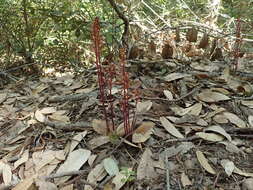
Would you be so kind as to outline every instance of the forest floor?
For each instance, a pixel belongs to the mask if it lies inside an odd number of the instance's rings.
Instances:
[[[104,132],[105,128],[101,106],[98,96],[97,76],[95,70],[89,70],[82,75],[78,76],[67,74],[60,77],[44,77],[37,79],[22,80],[4,86],[0,91],[0,189],[30,190],[35,189],[60,189],[64,190],[79,189],[94,189],[115,190],[119,189],[182,190],[240,190],[253,190],[253,64],[249,61],[239,65],[236,73],[230,70],[231,65],[221,61],[198,60],[189,62],[170,60],[161,61],[133,61],[128,68],[133,85],[138,84],[140,100],[136,116],[136,129],[131,138],[122,136],[107,136]],[[115,122],[117,127],[123,121],[118,99],[114,104],[116,118]],[[113,91],[114,96],[118,97],[121,92],[116,87]],[[131,101],[132,111],[136,110]]]

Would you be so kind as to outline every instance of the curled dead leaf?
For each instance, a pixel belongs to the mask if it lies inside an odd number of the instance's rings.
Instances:
[[[245,128],[246,126],[245,122],[240,118],[236,115],[232,113],[228,112],[224,112],[223,114],[230,122],[234,124],[238,127],[241,128]]]
[[[221,127],[217,125],[213,125],[215,126],[211,126],[205,129],[205,131],[212,131],[222,135],[223,136],[227,138],[227,140],[231,141],[232,139],[230,135]]]
[[[36,110],[34,117],[35,115],[35,117],[38,121],[43,123],[44,121],[45,123],[46,117],[43,115],[45,114],[42,114],[40,110]]]

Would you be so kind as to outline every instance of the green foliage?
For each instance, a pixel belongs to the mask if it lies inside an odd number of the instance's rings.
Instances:
[[[131,182],[135,180],[136,176],[136,172],[129,169],[130,168],[122,167],[120,172],[124,175],[124,178],[120,180],[122,180],[122,182]]]
[[[1,0],[0,3],[0,45],[0,60],[7,67],[11,64],[15,63],[24,64],[32,61],[29,59],[48,64],[57,68],[66,67],[73,68],[77,70],[82,66],[83,67],[85,61],[89,61],[90,51],[91,47],[90,42],[90,33],[91,23],[96,16],[100,16],[109,21],[113,11],[107,11],[109,4],[106,7],[106,2],[82,0],[73,1],[65,0],[61,1],[47,0]],[[114,27],[105,23],[104,32],[109,44],[113,44],[113,33]],[[20,63],[20,58],[23,60]]]
[[[224,0],[223,2],[224,12],[232,17],[237,18],[241,18],[249,21],[253,19],[253,13],[252,15],[253,7],[253,1],[251,0],[247,1],[235,0]]]
[[[116,134],[110,134],[109,137],[111,143],[115,145],[118,145],[120,142],[120,136],[115,133]]]

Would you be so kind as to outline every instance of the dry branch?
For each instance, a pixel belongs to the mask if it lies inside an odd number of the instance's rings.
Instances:
[[[122,36],[122,43],[125,48],[128,49],[128,42],[129,26],[129,21],[128,19],[119,8],[116,4],[114,0],[108,0],[108,1],[113,8],[116,12],[119,18],[123,20],[124,24],[124,30]]]

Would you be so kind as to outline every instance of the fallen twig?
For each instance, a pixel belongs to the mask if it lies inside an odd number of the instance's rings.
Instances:
[[[49,103],[53,103],[67,101],[74,101],[83,100],[87,98],[88,98],[88,97],[87,93],[79,93],[77,94],[68,95],[58,96],[54,96],[49,98],[48,101]]]
[[[90,129],[91,124],[88,122],[83,122],[71,123],[67,123],[57,122],[59,123],[53,122],[47,120],[43,122],[45,124],[50,127],[60,129],[64,131],[83,131],[89,129]]]
[[[78,171],[72,171],[59,173],[48,175],[50,176],[44,176],[40,177],[40,179],[45,180],[47,180],[57,178],[68,176],[79,175],[81,175],[89,171],[87,170],[80,170]]]
[[[165,141],[167,142],[181,142],[190,141],[198,139],[200,139],[200,137],[195,135],[193,136],[179,139],[169,139]]]
[[[169,169],[168,156],[167,157],[168,153],[167,151],[166,154],[165,159],[166,173],[166,186],[167,188],[165,189],[170,190],[171,189],[170,186],[170,174]]]

